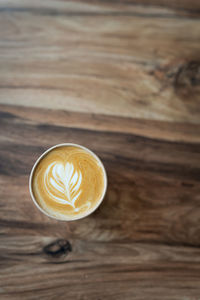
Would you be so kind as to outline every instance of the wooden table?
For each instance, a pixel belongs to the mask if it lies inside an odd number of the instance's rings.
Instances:
[[[129,299],[144,300],[200,300],[200,99],[200,4],[199,0],[181,1],[148,0],[122,1],[51,1],[1,0],[0,5],[0,299],[59,299],[124,300]],[[31,201],[28,189],[28,179],[31,168],[37,157],[50,146],[65,142],[73,142],[87,146],[101,157],[107,170],[109,182],[106,198],[98,210],[88,218],[74,222],[60,222],[51,219],[40,213]]]

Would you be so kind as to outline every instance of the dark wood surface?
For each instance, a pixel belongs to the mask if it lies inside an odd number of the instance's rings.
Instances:
[[[159,0],[143,1],[4,1],[0,3],[0,299],[59,299],[100,300],[104,299],[167,300],[200,300],[200,74],[200,1],[165,1]],[[72,222],[60,222],[49,218],[40,213],[31,201],[28,189],[28,177],[33,164],[40,154],[50,146],[64,142],[72,142],[82,144],[97,153],[104,163],[108,174],[108,190],[104,201],[97,211],[87,218]]]

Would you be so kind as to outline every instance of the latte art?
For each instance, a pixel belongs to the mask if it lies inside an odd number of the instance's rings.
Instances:
[[[72,146],[64,146],[53,149],[42,158],[36,167],[33,174],[32,185],[33,194],[39,206],[49,214],[62,219],[73,219],[86,214],[91,211],[97,206],[105,187],[105,175],[101,163],[95,157],[85,150],[81,148]]]
[[[44,182],[47,194],[54,200],[59,203],[71,205],[74,209],[76,212],[80,209],[75,207],[75,203],[76,199],[80,196],[81,192],[80,186],[82,181],[82,175],[80,171],[78,171],[74,170],[74,167],[72,163],[67,162],[65,166],[64,166],[60,163],[53,163],[49,165],[45,173]]]

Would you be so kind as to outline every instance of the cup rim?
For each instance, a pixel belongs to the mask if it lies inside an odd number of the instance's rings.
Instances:
[[[53,219],[55,219],[61,221],[66,221],[68,222],[82,219],[90,215],[99,207],[103,200],[105,196],[107,188],[107,182],[108,182],[107,178],[107,174],[104,166],[100,158],[92,151],[86,147],[78,144],[72,143],[60,143],[62,144],[57,144],[49,148],[39,156],[37,160],[35,162],[31,170],[29,177],[29,191],[33,202],[40,211],[47,216]],[[79,217],[77,217],[66,219],[61,219],[55,216],[51,215],[47,212],[39,205],[34,196],[32,189],[32,182],[33,176],[35,169],[44,156],[51,151],[56,148],[62,147],[63,146],[72,146],[80,148],[90,153],[100,164],[102,168],[104,176],[104,189],[101,197],[97,205],[88,213]]]

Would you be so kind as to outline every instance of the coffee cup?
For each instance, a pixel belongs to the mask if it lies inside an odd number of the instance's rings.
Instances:
[[[81,219],[88,216],[96,210],[104,199],[107,187],[107,175],[103,164],[97,155],[87,148],[78,144],[66,143],[62,143],[54,146],[45,151],[36,161],[31,171],[29,179],[29,188],[31,197],[34,203],[41,212],[50,217],[59,220],[69,221]]]

